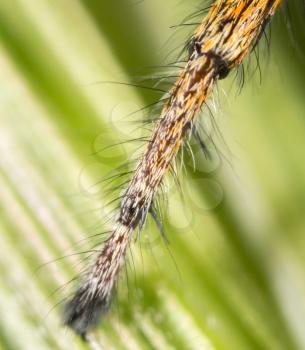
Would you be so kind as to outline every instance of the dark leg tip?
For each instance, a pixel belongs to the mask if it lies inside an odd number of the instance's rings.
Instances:
[[[109,308],[109,302],[104,298],[100,299],[97,295],[93,298],[89,299],[86,294],[86,291],[79,290],[66,304],[64,308],[64,324],[73,330],[77,334],[85,341],[87,341],[87,333],[91,330],[96,327],[100,320],[103,314],[107,312]]]

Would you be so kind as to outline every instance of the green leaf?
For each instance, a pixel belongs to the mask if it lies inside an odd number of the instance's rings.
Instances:
[[[183,197],[170,179],[166,179],[168,204],[164,224],[169,246],[165,245],[150,218],[138,241],[132,245],[127,264],[127,277],[123,272],[113,308],[96,331],[91,344],[85,344],[61,325],[62,302],[73,289],[73,283],[67,283],[90,262],[83,253],[104,237],[98,233],[107,231],[111,224],[109,212],[116,204],[106,204],[119,193],[112,193],[102,180],[111,172],[121,171],[120,165],[141,152],[145,144],[125,141],[145,135],[134,121],[145,118],[144,112],[126,120],[125,116],[155,101],[159,94],[127,84],[152,73],[148,66],[166,65],[168,53],[184,44],[185,32],[174,34],[168,27],[179,23],[198,6],[197,1],[181,3],[175,0],[133,1],[12,0],[0,2],[0,242],[0,270],[2,278],[0,289],[0,349],[124,349],[222,349],[289,350],[305,348],[305,276],[304,211],[305,195],[303,151],[305,147],[304,91],[303,86],[305,71],[303,60],[302,33],[297,2],[293,2],[291,20],[296,33],[291,43],[282,10],[273,23],[270,56],[261,54],[262,85],[258,83],[258,74],[251,75],[257,63],[251,62],[246,84],[240,95],[234,78],[219,87],[213,98],[219,104],[212,119],[205,111],[200,117],[202,125],[217,145],[211,161],[204,159],[195,145],[194,154],[197,171],[192,170],[192,157],[185,157],[186,173],[180,172]],[[108,147],[123,142],[117,147]]]

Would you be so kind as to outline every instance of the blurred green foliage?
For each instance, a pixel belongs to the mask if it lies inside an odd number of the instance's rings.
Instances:
[[[240,93],[234,76],[219,86],[209,104],[213,111],[213,119],[206,110],[200,116],[202,127],[217,145],[210,142],[212,160],[207,159],[193,146],[197,171],[193,170],[191,157],[185,152],[186,173],[181,171],[182,196],[169,178],[167,182],[168,202],[164,223],[170,246],[165,245],[150,219],[139,239],[133,246],[127,262],[128,280],[123,272],[114,307],[94,335],[102,349],[227,349],[284,350],[305,349],[305,243],[304,239],[305,179],[305,119],[304,9],[300,0],[288,1],[272,23],[271,41],[267,37],[260,49],[261,83],[253,54],[246,72],[246,82]],[[73,288],[68,282],[89,262],[80,254],[104,237],[95,235],[110,228],[109,213],[103,206],[118,193],[106,193],[109,189],[101,180],[133,155],[137,155],[138,144],[133,142],[111,148],[106,147],[144,135],[133,121],[148,117],[141,112],[130,122],[124,117],[136,109],[152,103],[160,96],[156,92],[112,82],[132,82],[161,71],[150,67],[167,64],[185,43],[186,31],[169,29],[201,5],[195,0],[186,2],[153,0],[138,1],[56,0],[0,0],[0,247],[1,284],[0,289],[0,349],[87,349],[94,345],[85,344],[61,326],[61,302]]]

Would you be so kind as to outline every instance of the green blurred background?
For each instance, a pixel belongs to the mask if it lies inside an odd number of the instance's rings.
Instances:
[[[135,82],[155,86],[151,76],[169,71],[154,67],[167,64],[177,55],[192,27],[180,30],[170,29],[200,7],[200,1],[124,0],[0,0],[0,264],[1,274],[0,297],[0,349],[89,349],[95,346],[86,344],[61,326],[61,302],[74,288],[68,283],[88,262],[89,254],[76,254],[87,250],[104,237],[97,234],[110,228],[111,217],[106,203],[119,194],[101,179],[124,170],[116,168],[143,150],[143,142],[133,142],[110,148],[105,147],[142,136],[144,127],[135,120],[152,117],[143,112],[125,117],[162,97],[154,91],[109,82]],[[213,160],[208,160],[194,147],[196,173],[186,146],[184,162],[188,172],[181,170],[182,195],[170,179],[166,180],[164,227],[170,243],[167,248],[150,219],[128,257],[127,273],[123,272],[113,309],[94,334],[97,349],[223,349],[234,350],[305,349],[305,239],[305,164],[304,160],[305,138],[305,44],[304,8],[300,1],[294,0],[278,13],[272,25],[271,45],[267,36],[259,51],[262,82],[254,58],[246,68],[245,83],[240,93],[234,74],[218,87],[209,103],[214,118],[205,110],[200,117],[202,127],[208,135]]]

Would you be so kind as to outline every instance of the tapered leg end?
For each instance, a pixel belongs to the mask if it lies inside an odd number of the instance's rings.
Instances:
[[[109,310],[110,304],[109,300],[105,298],[101,298],[97,295],[88,299],[88,295],[85,290],[79,289],[71,299],[65,304],[64,311],[64,324],[73,330],[77,334],[82,337],[82,339],[86,340],[86,337],[89,331],[95,328],[100,321],[102,316]]]

